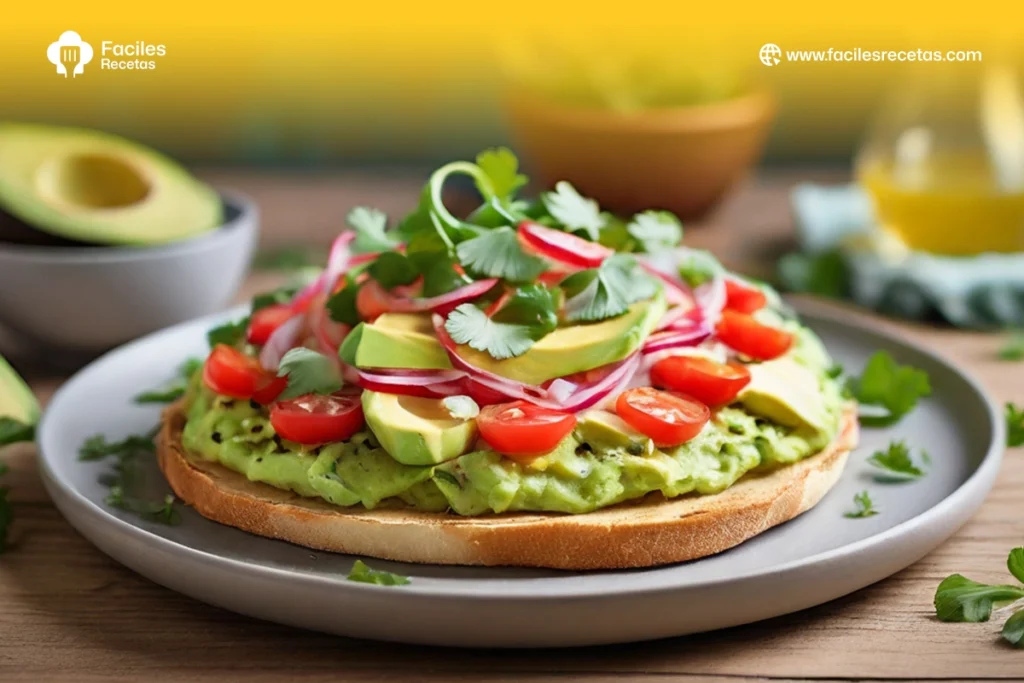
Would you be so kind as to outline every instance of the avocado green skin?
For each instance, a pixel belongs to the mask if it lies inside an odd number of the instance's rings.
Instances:
[[[0,210],[14,219],[2,222],[18,242],[47,243],[47,239],[30,236],[24,227],[78,243],[112,245],[149,245],[184,239],[214,229],[223,222],[224,210],[219,196],[213,189],[197,180],[173,160],[152,149],[117,136],[95,130],[21,123],[1,123],[0,128]],[[150,188],[147,195],[134,204],[107,209],[74,206],[57,202],[37,188],[45,165],[78,155],[110,157],[138,169],[147,177]]]
[[[32,391],[4,358],[0,355],[0,418],[9,417],[25,424],[34,424],[38,421],[40,413],[40,406]]]
[[[363,411],[368,425],[385,451],[398,462],[407,465],[434,465],[460,456],[470,449],[477,436],[476,420],[461,420],[449,419],[427,420],[413,414],[404,409],[397,395],[364,390],[362,394]],[[440,399],[411,399],[415,401],[435,401],[440,405]]]

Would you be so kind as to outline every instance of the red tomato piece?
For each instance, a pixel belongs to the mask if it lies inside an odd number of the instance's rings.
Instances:
[[[518,225],[518,235],[522,244],[529,250],[557,261],[581,268],[590,268],[599,266],[607,257],[614,253],[613,250],[598,243],[589,241],[567,232],[551,228],[529,221],[524,221]]]
[[[286,380],[264,370],[257,359],[246,355],[234,348],[220,343],[213,350],[204,365],[203,374],[204,383],[215,393],[241,399],[253,399],[263,404],[271,402],[281,393],[287,384]]]
[[[721,364],[706,358],[693,356],[670,356],[655,363],[649,372],[654,385],[690,396],[710,406],[719,406],[731,403],[739,393],[751,380],[750,372],[744,365],[737,363]]]
[[[363,427],[364,419],[360,396],[333,394],[331,395],[309,395],[273,404],[270,409],[270,421],[276,432],[283,438],[303,444],[317,444],[343,441]]]
[[[748,314],[727,309],[722,312],[721,317],[716,327],[716,333],[719,340],[739,353],[757,360],[771,360],[780,356],[787,352],[793,344],[793,335],[783,330],[760,323]]]
[[[743,313],[750,314],[767,306],[767,297],[760,289],[748,286],[730,279],[725,280],[726,298],[725,308]]]
[[[275,304],[263,308],[253,313],[251,317],[246,337],[251,344],[264,345],[276,329],[285,322],[296,314],[290,306],[285,304]]]
[[[649,387],[641,387],[628,390],[619,396],[616,403],[616,411],[621,418],[631,426],[647,436],[659,447],[672,447],[693,439],[710,419],[710,411],[705,404],[686,396],[662,391]]]
[[[498,452],[516,461],[527,462],[555,448],[575,427],[577,417],[573,414],[540,407],[519,399],[515,402],[485,406],[477,418],[477,425],[483,439]]]
[[[356,308],[361,318],[367,322],[371,322],[381,315],[390,311],[391,306],[389,294],[374,280],[368,280],[360,288],[356,297]]]

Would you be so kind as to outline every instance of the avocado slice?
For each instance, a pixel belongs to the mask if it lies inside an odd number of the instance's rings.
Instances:
[[[0,419],[6,417],[27,425],[33,425],[38,421],[40,410],[38,402],[30,389],[4,358],[0,355]]]
[[[462,420],[451,417],[439,399],[381,393],[367,390],[362,393],[363,410],[367,422],[383,448],[397,461],[406,465],[431,465],[455,458],[469,450],[477,436],[476,420]]]
[[[579,417],[576,429],[578,438],[598,451],[621,449],[632,455],[651,455],[655,449],[651,439],[631,427],[616,414],[603,410],[589,410]]]
[[[217,193],[191,176],[184,168],[156,151],[113,135],[91,130],[29,124],[0,123],[0,209],[30,227],[59,237],[86,243],[138,245],[155,244],[187,238],[214,229],[223,221],[223,206]]]
[[[767,418],[781,425],[795,428],[805,426],[822,433],[828,429],[829,417],[821,391],[818,377],[812,370],[790,358],[784,357],[776,360],[748,365],[752,380],[739,394],[738,399],[750,412]]]
[[[477,367],[517,381],[537,385],[554,378],[588,370],[621,360],[640,347],[665,312],[667,306],[661,293],[653,298],[633,304],[624,315],[596,323],[561,327],[541,339],[523,355],[505,360],[496,360],[488,354],[465,345],[459,347],[460,356]],[[355,363],[358,367],[451,368],[450,361],[434,333],[429,317],[422,314],[383,314],[372,324],[363,326],[355,354]]]

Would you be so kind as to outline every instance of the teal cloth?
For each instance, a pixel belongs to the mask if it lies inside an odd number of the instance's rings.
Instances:
[[[988,253],[967,257],[940,256],[911,250],[877,229],[870,200],[856,185],[822,186],[802,184],[792,192],[792,202],[801,252],[813,258],[828,254],[844,267],[844,292],[859,304],[894,316],[912,319],[943,319],[959,327],[978,329],[1024,325],[1024,253],[1010,254]],[[784,284],[800,289],[793,281],[792,269],[779,268]],[[980,226],[965,226],[965,229],[984,229]]]

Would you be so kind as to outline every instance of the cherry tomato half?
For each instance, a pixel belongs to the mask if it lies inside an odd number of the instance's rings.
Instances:
[[[277,328],[296,314],[290,306],[285,304],[275,304],[260,309],[252,314],[246,337],[251,344],[264,345]]]
[[[726,298],[725,308],[743,313],[750,314],[767,306],[767,296],[759,289],[748,286],[730,279],[725,280]]]
[[[590,268],[598,266],[615,251],[598,243],[585,240],[570,233],[548,227],[529,221],[524,221],[518,225],[518,235],[520,240],[529,250],[557,261],[581,268]]]
[[[744,365],[737,363],[722,364],[706,358],[694,356],[670,356],[659,361],[652,366],[650,373],[652,383],[656,386],[665,388],[688,395],[710,406],[721,406],[732,402],[738,394],[751,380],[750,372]]]
[[[514,460],[528,462],[536,457],[552,450],[573,430],[576,424],[576,416],[572,414],[539,407],[525,401],[521,401],[485,406],[477,418],[477,425],[484,440],[498,452]]]
[[[309,395],[273,404],[270,409],[270,421],[277,434],[283,438],[303,444],[316,444],[342,441],[350,437],[362,427],[364,422],[361,400],[358,395]]]
[[[390,311],[390,297],[380,284],[371,279],[366,281],[360,288],[356,297],[356,308],[361,318],[366,321],[371,322],[381,315]]]
[[[697,436],[710,418],[710,411],[705,404],[689,397],[662,391],[649,387],[641,387],[628,390],[619,396],[616,403],[616,411],[621,418],[631,426],[647,436],[659,447],[672,447],[686,442]]]
[[[271,403],[287,386],[287,378],[280,378],[264,370],[257,359],[247,356],[235,348],[222,344],[217,344],[204,364],[203,375],[204,383],[215,393],[242,399],[253,399],[262,404]]]
[[[721,317],[716,327],[716,333],[719,340],[739,353],[757,360],[769,360],[779,357],[788,351],[793,342],[793,335],[783,330],[760,323],[751,316],[737,311],[726,309],[722,313]]]

